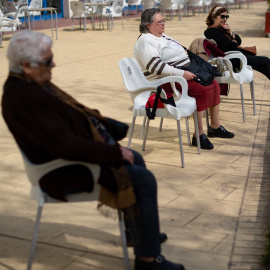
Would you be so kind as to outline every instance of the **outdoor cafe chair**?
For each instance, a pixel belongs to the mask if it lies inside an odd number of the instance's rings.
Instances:
[[[21,26],[21,22],[19,18],[20,12],[21,10],[16,8],[15,4],[13,3],[15,2],[10,1],[6,1],[4,4],[5,9],[6,11],[4,15],[6,17],[10,18],[14,20],[17,20],[17,26],[19,27]]]
[[[227,65],[228,68],[230,73],[228,76],[218,76],[214,78],[218,83],[225,84],[238,84],[240,87],[240,92],[241,102],[242,108],[243,122],[246,122],[245,109],[244,105],[243,84],[244,83],[248,83],[250,84],[250,88],[251,98],[253,105],[253,115],[256,115],[255,93],[254,90],[254,76],[253,71],[251,66],[247,65],[247,60],[246,58],[241,52],[237,51],[230,51],[225,53],[225,57],[223,59]],[[231,59],[239,59],[241,63],[241,68],[238,72],[234,72],[232,64],[230,60]]]
[[[81,1],[71,1],[70,3],[70,7],[72,11],[72,15],[71,18],[72,20],[71,31],[73,31],[73,22],[74,18],[79,19],[80,23],[80,30],[81,28],[81,20],[83,19],[84,30],[83,30],[85,33],[86,29],[86,20],[87,16],[86,13],[86,9]]]
[[[137,61],[133,58],[125,58],[118,62],[124,83],[133,103],[133,116],[128,143],[128,147],[130,147],[135,124],[136,118],[138,116],[144,116],[144,120],[142,128],[143,140],[142,149],[144,152],[146,142],[149,124],[149,118],[147,118],[146,127],[145,124],[146,111],[145,106],[149,97],[152,93],[156,91],[157,87],[166,83],[171,83],[176,97],[175,101],[176,107],[164,104],[164,108],[158,108],[156,112],[156,117],[161,117],[160,128],[161,132],[162,122],[163,118],[175,119],[177,122],[178,135],[181,159],[182,167],[185,167],[180,120],[183,116],[186,119],[186,124],[188,144],[191,145],[189,127],[188,116],[194,114],[195,126],[198,149],[198,153],[201,154],[200,142],[199,137],[197,115],[196,102],[195,98],[189,97],[187,94],[188,87],[187,82],[183,77],[177,76],[170,76],[149,82],[145,77]],[[182,88],[182,94],[175,89],[174,85],[176,82],[180,84]],[[161,96],[166,99],[167,98],[163,89]]]
[[[114,26],[113,22],[113,18],[117,17],[121,17],[122,27],[124,31],[124,27],[122,13],[123,1],[125,0],[114,0],[114,1],[111,7],[107,8],[104,8],[103,11],[102,15],[103,17],[107,17],[107,29],[108,27],[108,21],[111,20],[112,26]]]
[[[86,167],[91,171],[93,178],[95,187],[91,193],[87,192],[78,193],[67,195],[66,197],[68,201],[67,203],[71,202],[82,202],[93,201],[98,200],[99,189],[99,185],[97,184],[100,173],[100,166],[93,164],[83,162],[75,161],[70,161],[62,159],[57,159],[46,163],[40,164],[34,164],[30,161],[28,159],[24,153],[20,150],[22,155],[25,171],[31,184],[31,198],[37,202],[38,206],[35,224],[30,253],[28,261],[27,270],[31,270],[37,241],[42,212],[44,205],[48,203],[66,203],[52,198],[47,194],[43,192],[39,186],[39,180],[46,174],[51,172],[56,169],[66,166],[73,165],[82,165]],[[127,270],[131,270],[128,255],[126,239],[123,217],[121,210],[117,210],[118,218],[122,243],[124,258],[125,266]]]
[[[3,14],[1,10],[0,11],[0,46],[1,46],[3,38],[3,33],[6,32],[10,32],[14,33],[20,26],[19,24],[19,20],[17,16],[18,16],[18,11],[15,15],[14,19],[11,19],[7,17],[7,16]]]

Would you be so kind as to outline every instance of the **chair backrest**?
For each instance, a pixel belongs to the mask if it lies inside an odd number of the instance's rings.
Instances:
[[[129,92],[136,92],[136,91],[145,89],[146,87],[149,83],[145,77],[138,63],[137,62],[134,58],[125,58],[121,60],[120,59],[119,65],[123,80],[126,87]]]
[[[161,0],[160,5],[161,9],[177,9],[179,8],[179,4],[180,4],[178,1],[174,0]]]
[[[154,0],[143,0],[142,4],[144,5],[144,9],[153,8],[157,5],[157,2]]]
[[[0,17],[2,17],[6,12],[5,8],[0,1]]]
[[[16,7],[15,6],[14,2],[8,1],[7,0],[4,4],[5,6],[5,10],[6,8],[7,13],[17,12],[18,11]]]
[[[41,0],[31,0],[29,7],[30,8],[42,8],[43,4],[43,1]]]
[[[120,14],[122,14],[122,10],[123,2],[125,0],[114,0],[114,1],[111,8],[113,13],[116,14],[122,15]]]
[[[77,17],[84,16],[85,12],[85,10],[82,2],[80,1],[71,1],[70,3],[70,7],[72,11],[73,15],[73,17]]]

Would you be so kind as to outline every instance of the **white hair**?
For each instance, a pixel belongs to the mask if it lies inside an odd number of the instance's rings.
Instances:
[[[32,32],[28,30],[24,30],[19,32],[14,35],[10,41],[9,47],[7,53],[7,57],[9,61],[9,70],[16,73],[22,73],[22,62],[29,62],[33,66],[37,66],[37,62],[42,61],[42,57],[52,46],[52,39],[48,36],[42,33],[36,32]]]

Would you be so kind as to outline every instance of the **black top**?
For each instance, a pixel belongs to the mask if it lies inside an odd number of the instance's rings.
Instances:
[[[234,41],[232,41],[232,37],[229,36],[226,31],[222,28],[208,28],[204,33],[205,37],[208,39],[213,39],[216,41],[217,45],[218,48],[224,52],[236,50],[239,51],[241,51],[242,50],[237,47],[240,45],[241,45],[241,37],[240,39],[239,35],[235,34],[235,38],[236,42]]]

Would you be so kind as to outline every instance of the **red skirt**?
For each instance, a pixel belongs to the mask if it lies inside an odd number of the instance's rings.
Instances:
[[[207,86],[204,86],[200,84],[193,80],[187,82],[188,84],[188,96],[192,97],[196,99],[197,111],[203,111],[208,108],[219,104],[220,102],[220,87],[218,83],[214,80],[211,85]],[[161,85],[165,92],[169,93],[173,93],[170,82],[165,84]],[[176,87],[181,93],[181,85],[177,83],[176,82]]]

